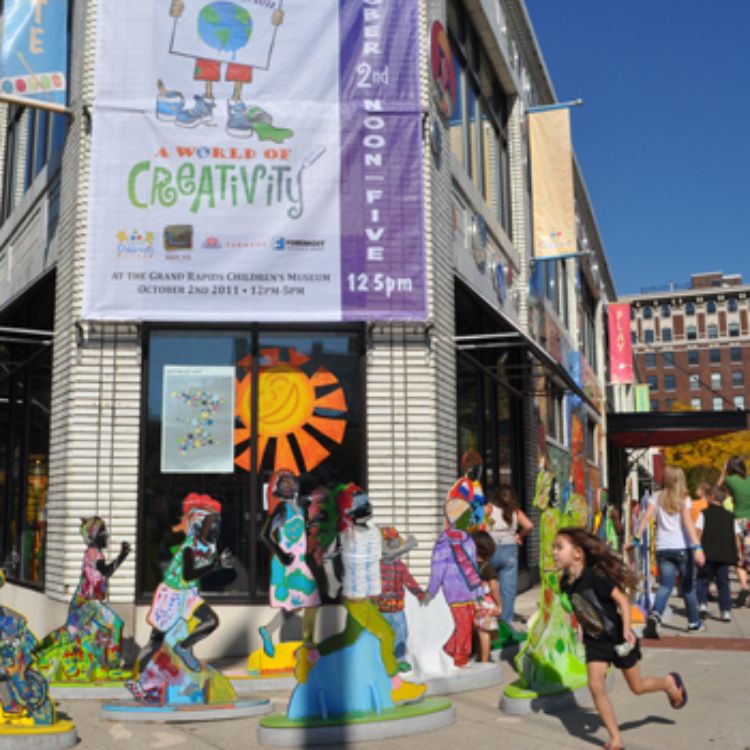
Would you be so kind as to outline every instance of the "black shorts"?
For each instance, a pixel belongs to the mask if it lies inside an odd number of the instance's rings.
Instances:
[[[633,650],[626,657],[620,657],[615,650],[615,645],[613,641],[607,639],[603,639],[598,641],[589,641],[585,642],[586,659],[587,663],[592,662],[603,662],[611,664],[620,669],[628,669],[635,665],[642,657],[640,649],[640,643],[638,640]]]

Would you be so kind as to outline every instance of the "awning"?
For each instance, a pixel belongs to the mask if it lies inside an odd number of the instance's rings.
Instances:
[[[748,411],[723,411],[719,412],[697,411],[685,412],[636,412],[609,413],[607,419],[607,437],[614,444],[623,448],[640,448],[675,445],[748,429]]]

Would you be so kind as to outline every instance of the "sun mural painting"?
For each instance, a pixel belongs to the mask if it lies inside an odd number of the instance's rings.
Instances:
[[[293,348],[261,348],[258,372],[258,447],[255,460],[256,468],[260,468],[266,461],[266,454],[272,452],[272,470],[286,468],[300,474],[313,469],[326,459],[331,453],[322,437],[337,444],[342,444],[347,424],[347,404],[343,388],[337,377],[324,366],[316,367],[311,358]],[[238,367],[245,370],[245,375],[236,380],[235,464],[249,472],[251,464],[252,416],[252,357],[248,355],[238,362]]]

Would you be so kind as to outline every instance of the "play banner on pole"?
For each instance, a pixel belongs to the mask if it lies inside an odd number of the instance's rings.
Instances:
[[[67,28],[68,0],[5,0],[3,18],[4,22],[0,76],[0,93],[5,96],[23,99],[30,106],[37,106],[42,103],[64,107],[67,102],[66,80],[67,76]]]
[[[567,107],[529,114],[529,135],[530,139],[534,248],[535,257],[550,258],[577,252],[577,240],[571,139],[569,111]]]
[[[419,21],[417,0],[137,0],[99,5],[90,198],[83,318],[108,320],[223,321],[425,320],[426,308],[421,119],[419,92]]]
[[[609,335],[610,375],[612,384],[629,384],[634,382],[632,348],[630,329],[630,304],[609,304],[608,309]]]

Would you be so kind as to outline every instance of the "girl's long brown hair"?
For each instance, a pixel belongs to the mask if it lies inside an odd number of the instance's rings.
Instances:
[[[615,581],[618,587],[627,594],[635,589],[638,582],[637,577],[611,549],[608,545],[593,534],[579,527],[563,527],[556,534],[568,537],[572,544],[584,551],[585,563]]]
[[[491,498],[492,504],[501,510],[506,524],[511,525],[513,515],[518,509],[518,503],[514,489],[510,484],[505,483],[498,486],[493,492]]]

